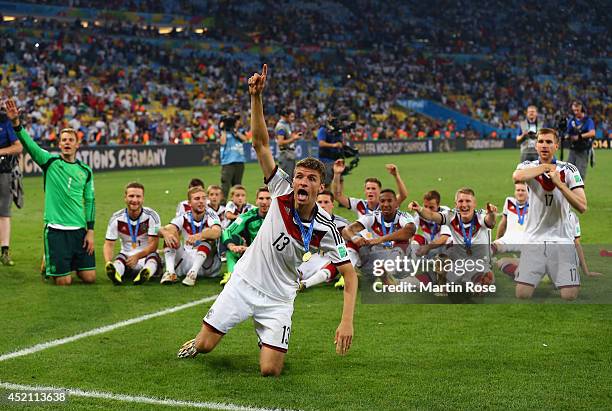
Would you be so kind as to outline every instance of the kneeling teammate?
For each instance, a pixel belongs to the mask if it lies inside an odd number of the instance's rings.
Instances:
[[[411,202],[409,206],[411,210],[418,212],[419,216],[436,223],[446,225],[450,228],[453,244],[445,252],[454,262],[470,260],[480,264],[474,264],[474,270],[458,270],[446,273],[446,278],[449,283],[470,282],[477,282],[490,285],[494,280],[493,274],[490,270],[490,263],[491,230],[495,225],[497,208],[488,202],[486,210],[476,210],[477,203],[474,191],[466,187],[458,190],[455,195],[455,208],[451,210],[444,210],[437,212],[433,212],[429,209],[421,206],[415,201]]]
[[[300,289],[309,288],[321,283],[332,280],[337,276],[337,269],[330,259],[324,255],[318,254],[314,254],[310,260],[301,264],[297,269],[301,276]],[[317,195],[317,204],[329,214],[339,233],[350,223],[344,218],[333,214],[334,204],[334,196],[330,191],[325,190]],[[352,242],[348,241],[346,243],[349,257],[354,267],[359,267],[361,264],[359,255],[356,247]],[[336,283],[335,288],[344,288],[344,278],[341,277]]]
[[[414,239],[421,246],[415,251],[416,256],[421,256],[438,254],[434,251],[446,244],[449,240],[451,235],[449,227],[423,218],[417,213],[414,218],[416,226],[420,229],[421,233],[415,235]],[[449,207],[440,205],[441,197],[438,191],[432,190],[424,194],[423,199],[423,207],[428,209],[433,212],[440,212],[449,210]]]
[[[161,259],[157,253],[157,249],[159,241],[158,234],[160,227],[160,218],[157,212],[150,208],[143,207],[144,197],[144,186],[137,182],[131,182],[125,186],[125,201],[126,207],[114,213],[110,219],[107,229],[103,252],[106,263],[105,268],[107,275],[115,285],[123,284],[123,277],[133,277],[133,283],[137,285],[145,282],[153,275],[161,270]],[[113,258],[115,242],[119,237],[121,244],[121,252]]]
[[[263,186],[258,189],[256,195],[256,207],[240,215],[236,219],[228,228],[224,230],[221,238],[224,245],[227,249],[227,270],[219,284],[224,285],[229,281],[235,265],[238,260],[255,238],[268,212],[271,202],[271,198],[270,193],[267,187]]]
[[[572,207],[582,214],[587,210],[587,202],[582,178],[577,168],[569,163],[557,161],[554,155],[560,144],[556,130],[544,128],[537,132],[536,150],[539,156],[539,160],[520,163],[513,175],[515,182],[524,180],[529,188],[529,210],[525,223],[525,241],[527,246],[522,249],[520,258],[519,273],[516,279],[516,297],[522,299],[531,298],[535,289],[545,274],[549,275],[555,286],[559,288],[561,298],[565,300],[573,300],[577,298],[580,285],[580,278],[578,272],[578,261],[574,242],[575,225],[570,218],[570,212]]]
[[[529,195],[527,185],[522,182],[515,182],[514,197],[508,197],[505,199],[502,218],[499,224],[497,232],[497,238],[493,244],[493,252],[520,252],[520,246],[525,243],[524,238],[526,217],[529,209],[528,197]]]
[[[185,343],[178,352],[178,357],[193,357],[200,353],[208,353],[216,347],[226,333],[240,323],[252,316],[260,343],[260,371],[263,376],[278,376],[282,371],[291,333],[291,320],[298,283],[297,267],[300,262],[310,259],[313,251],[324,251],[345,277],[344,302],[341,322],[335,333],[336,353],[344,355],[350,347],[353,334],[353,317],[357,286],[357,276],[348,258],[345,245],[327,213],[315,205],[316,196],[323,188],[326,167],[318,160],[310,158],[297,162],[292,183],[287,174],[276,167],[269,144],[269,138],[263,112],[262,94],[268,67],[264,65],[262,74],[256,74],[249,79],[249,92],[251,96],[251,123],[253,134],[253,145],[272,198],[270,210],[256,238],[236,265],[231,278],[204,318],[200,331],[195,339]]]
[[[216,277],[219,273],[221,262],[215,250],[215,246],[208,242],[218,239],[221,234],[221,226],[218,218],[212,210],[206,208],[206,194],[203,187],[194,187],[188,190],[188,199],[192,210],[186,214],[175,217],[171,223],[160,229],[160,233],[163,237],[165,245],[164,251],[166,262],[166,271],[162,277],[160,284],[171,284],[177,282],[177,276],[185,276],[181,284],[188,286],[194,286],[198,277]],[[179,237],[183,237],[184,243],[182,246]]]

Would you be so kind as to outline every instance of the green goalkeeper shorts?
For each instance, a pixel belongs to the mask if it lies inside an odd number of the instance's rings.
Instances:
[[[46,226],[44,233],[45,257],[46,275],[51,276],[62,276],[69,275],[74,271],[80,271],[95,270],[95,253],[89,256],[83,245],[86,233],[86,229],[68,230],[60,230]]]

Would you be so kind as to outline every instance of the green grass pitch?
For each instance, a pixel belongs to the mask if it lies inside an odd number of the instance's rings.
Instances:
[[[250,320],[231,331],[213,353],[190,360],[176,359],[177,348],[199,330],[201,318],[211,302],[28,355],[0,362],[0,382],[60,387],[199,402],[211,401],[271,408],[370,410],[393,409],[611,409],[612,306],[577,304],[430,305],[406,304],[356,304],[354,345],[346,358],[334,353],[333,336],[341,314],[341,293],[329,287],[321,287],[297,296],[295,308],[292,337],[282,378],[266,379],[259,376],[257,339]],[[106,173],[95,174],[97,219],[96,242],[98,282],[91,286],[55,287],[40,280],[39,269],[42,252],[42,179],[25,178],[26,201],[24,210],[14,210],[12,244],[15,268],[0,267],[2,314],[0,338],[0,355],[216,294],[221,290],[216,281],[201,281],[194,287],[147,285],[114,287],[103,273],[102,248],[106,225],[112,212],[123,207],[123,185],[134,179],[146,185],[145,204],[158,210],[164,222],[169,222],[178,201],[184,198],[189,178],[200,177],[208,184],[219,181],[219,166]],[[363,178],[376,175],[388,186],[394,186],[383,165],[391,161],[397,164],[409,190],[409,199],[421,200],[423,192],[436,188],[442,193],[443,203],[450,205],[454,190],[463,185],[474,187],[481,207],[489,200],[501,208],[503,199],[513,191],[511,177],[519,152],[503,150],[365,158],[345,182],[348,194],[361,197]],[[581,217],[583,243],[606,244],[612,233],[612,186],[612,152],[598,151],[598,167],[589,170],[587,181],[588,212]],[[153,405],[71,397],[66,405],[48,408],[71,409],[153,409]],[[256,164],[249,164],[245,176],[250,202],[263,177]],[[584,279],[585,287],[611,286],[609,277]],[[339,214],[352,218],[352,213],[340,209]]]

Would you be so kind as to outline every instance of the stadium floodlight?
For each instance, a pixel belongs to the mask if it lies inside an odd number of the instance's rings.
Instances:
[[[3,16],[3,21],[5,22],[9,22],[17,20],[15,16]]]
[[[161,27],[160,29],[159,27],[158,33],[162,35],[170,34],[172,32],[173,28],[171,27]]]

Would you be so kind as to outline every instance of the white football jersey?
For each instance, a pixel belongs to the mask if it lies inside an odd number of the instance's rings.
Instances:
[[[184,244],[184,240],[191,235],[199,233],[205,229],[213,227],[215,225],[222,226],[216,214],[211,209],[207,208],[203,218],[199,221],[193,219],[193,228],[192,225],[192,211],[176,217],[170,222],[178,228],[184,245],[185,250],[190,250],[196,248],[190,245]]]
[[[529,210],[525,224],[525,243],[540,243],[547,241],[573,243],[575,228],[570,219],[571,205],[547,175],[543,174],[525,182],[529,189]],[[556,161],[557,170],[559,171],[561,180],[572,190],[577,188],[584,187],[584,183],[577,168],[572,164],[560,161]],[[526,161],[517,165],[517,170],[532,168],[540,165],[539,159],[535,161]]]
[[[177,206],[175,216],[179,216],[187,213],[191,211],[192,208],[187,200],[182,200]]]
[[[526,203],[520,206],[514,197],[507,197],[504,202],[503,213],[506,217],[506,230],[503,236],[504,242],[506,244],[515,244],[519,245],[525,243],[525,234],[526,220],[529,209],[529,202],[524,202]]]
[[[376,211],[380,210],[380,204],[377,205],[375,209],[369,209],[367,200],[354,198],[350,197],[349,200],[349,209],[353,211],[357,216],[358,218],[365,215],[369,215]]]
[[[370,235],[374,238],[381,237],[386,234],[397,231],[402,228],[411,223],[414,223],[414,218],[409,214],[405,212],[399,211],[396,212],[393,222],[383,221],[382,212],[379,210],[370,214],[361,216],[358,220],[365,228]],[[382,228],[384,223],[384,229]]]
[[[126,209],[119,210],[112,215],[108,224],[105,239],[113,241],[120,240],[121,244],[121,253],[129,256],[143,250],[148,244],[149,236],[158,236],[158,232],[161,226],[160,218],[157,212],[152,209],[144,206],[138,220],[131,220],[126,213]],[[136,236],[135,242],[131,235],[130,231]],[[128,225],[131,225],[131,231]]]
[[[300,230],[298,224],[302,224],[307,232],[311,222],[303,222],[294,220],[294,195],[290,178],[283,170],[277,167],[268,181],[265,181],[270,191],[272,203],[256,238],[236,264],[233,273],[243,279],[253,287],[272,298],[288,302],[294,301],[299,284],[297,267],[301,264],[305,252]],[[324,252],[335,265],[339,266],[350,262],[345,244],[330,216],[325,210],[315,205],[314,229],[309,247],[310,253]]]
[[[236,214],[242,214],[252,209],[254,206],[248,202],[245,204],[240,208],[232,201],[228,201],[225,207],[225,213],[230,212]]]
[[[451,236],[450,228],[448,226],[436,223],[421,217],[416,213],[413,217],[415,221],[416,226],[420,231],[427,245],[438,239],[443,235]],[[450,210],[448,206],[439,206],[439,212]]]
[[[227,222],[225,215],[225,213],[226,209],[224,205],[220,204],[218,208],[216,210],[210,206],[210,201],[207,199],[206,203],[208,208],[214,212],[218,217],[221,223],[222,228],[226,228],[229,224],[226,224]]]
[[[490,244],[490,233],[491,229],[486,225],[485,221],[486,211],[482,209],[475,210],[473,219],[468,223],[463,223],[457,209],[449,209],[447,210],[439,211],[443,218],[442,224],[449,227],[453,244],[465,245],[466,244],[462,230],[462,225],[467,236],[469,236],[470,228],[472,228],[472,237],[471,244]]]

